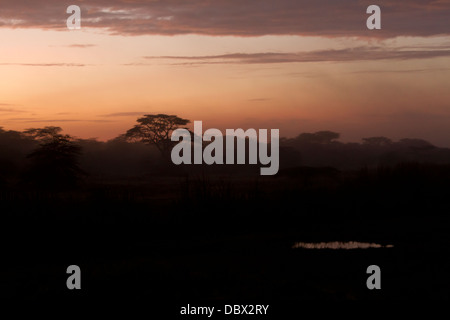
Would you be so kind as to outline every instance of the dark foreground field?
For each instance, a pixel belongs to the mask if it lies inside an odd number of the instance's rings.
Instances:
[[[24,299],[76,299],[96,301],[102,299],[132,300],[157,305],[161,303],[193,303],[206,300],[212,303],[232,303],[237,300],[258,303],[280,300],[299,301],[307,300],[414,299],[450,299],[449,263],[450,227],[448,192],[450,184],[450,166],[405,164],[394,167],[340,173],[336,175],[308,175],[303,172],[277,177],[205,175],[169,177],[157,176],[119,181],[88,181],[77,189],[63,191],[5,186],[0,193],[2,236],[2,266],[0,285],[3,296]],[[312,250],[291,248],[297,241],[310,242],[337,241],[361,241],[394,246],[389,248],[345,250]],[[66,286],[66,267],[74,264],[81,267],[81,290],[68,290]],[[366,269],[370,265],[381,266],[381,290],[368,290]]]

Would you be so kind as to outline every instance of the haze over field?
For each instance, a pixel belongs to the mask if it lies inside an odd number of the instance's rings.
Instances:
[[[148,113],[176,114],[191,120],[203,120],[205,128],[279,128],[282,136],[293,136],[301,132],[331,130],[342,133],[342,141],[358,141],[363,137],[386,135],[394,140],[407,137],[426,139],[439,146],[450,147],[450,23],[450,0],[406,1],[298,1],[294,0],[274,1],[147,1],[103,0],[62,2],[53,0],[23,1],[0,1],[0,125],[7,129],[19,130],[50,125],[62,126],[66,132],[82,138],[96,137],[102,140],[114,138],[131,127],[138,116]],[[382,30],[366,29],[366,8],[372,4],[380,5],[382,14]],[[82,12],[82,30],[66,30],[67,8],[71,4],[80,5]]]

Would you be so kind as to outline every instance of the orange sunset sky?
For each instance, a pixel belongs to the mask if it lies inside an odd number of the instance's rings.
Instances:
[[[81,138],[95,137],[102,140],[113,138],[131,128],[138,116],[149,113],[168,113],[192,120],[204,120],[203,128],[278,128],[282,136],[294,136],[302,132],[329,130],[341,133],[342,141],[359,141],[364,137],[384,135],[393,139],[407,138],[423,138],[439,146],[450,146],[450,0],[370,1],[231,0],[153,1],[111,0],[77,1],[35,0],[4,1],[0,0],[0,127],[15,130],[51,125],[61,126],[65,132]],[[73,4],[81,7],[81,30],[68,30],[66,26],[66,8]],[[372,4],[381,6],[382,30],[367,30],[367,7]]]

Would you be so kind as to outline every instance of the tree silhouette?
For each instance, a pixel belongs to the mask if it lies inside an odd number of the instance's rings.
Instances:
[[[173,146],[173,143],[170,136],[173,131],[191,122],[189,120],[180,118],[174,115],[158,114],[156,115],[145,115],[142,117],[137,119],[138,124],[131,129],[129,129],[125,135],[127,139],[155,145],[165,159],[169,159],[171,150]]]
[[[302,133],[295,138],[298,141],[302,143],[315,144],[329,144],[333,142],[338,139],[339,139],[340,135],[340,134],[335,132],[329,131],[317,131],[319,132],[311,133]]]
[[[46,187],[71,187],[75,185],[83,173],[78,164],[78,158],[81,152],[81,148],[70,135],[64,135],[60,133],[62,128],[49,126],[44,128],[36,128],[25,130],[24,134],[36,140],[40,145],[26,157],[31,160],[31,166],[26,175],[26,180],[31,183]]]
[[[364,144],[372,146],[387,146],[392,144],[392,140],[386,137],[380,136],[378,137],[374,137],[364,138],[362,139]]]
[[[427,141],[422,139],[404,138],[399,141],[399,144],[406,146],[411,149],[414,150],[431,150],[436,148],[434,145]]]

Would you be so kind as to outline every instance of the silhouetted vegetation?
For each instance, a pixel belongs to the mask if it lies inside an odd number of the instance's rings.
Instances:
[[[154,145],[161,153],[164,158],[168,160],[170,159],[170,152],[173,146],[173,142],[171,140],[171,133],[175,130],[181,128],[190,122],[189,120],[180,118],[174,115],[157,114],[159,115],[146,115],[136,120],[138,123],[124,135],[128,139]]]
[[[257,167],[244,165],[228,166],[183,166],[160,170],[167,153],[149,140],[130,141],[124,136],[105,142],[89,139],[79,139],[63,134],[57,126],[20,132],[0,130],[0,204],[2,223],[9,229],[1,234],[3,243],[14,242],[3,251],[8,270],[2,284],[10,296],[24,295],[29,298],[75,298],[65,287],[65,267],[77,263],[83,271],[83,289],[78,298],[115,298],[147,301],[208,299],[215,301],[239,299],[346,299],[449,298],[448,256],[450,241],[448,189],[450,185],[450,149],[437,147],[420,139],[391,140],[385,137],[364,138],[361,143],[339,143],[339,134],[328,131],[301,134],[294,138],[282,138],[280,152],[281,169],[276,176],[260,176]],[[311,251],[291,248],[296,241],[339,241],[364,241],[395,245],[392,249],[339,251]],[[382,291],[369,291],[365,286],[367,265],[379,264],[383,269]]]
[[[170,133],[176,128],[187,123],[185,119],[181,119],[173,116],[159,133],[155,123],[155,133],[144,133],[143,125],[148,119],[144,117],[141,124],[130,130],[126,134],[106,142],[93,139],[77,139],[68,135],[61,134],[59,128],[54,133],[55,127],[50,127],[22,132],[0,130],[0,144],[1,148],[0,159],[0,179],[3,183],[16,181],[25,174],[29,181],[48,181],[51,185],[68,180],[71,185],[82,176],[82,172],[87,173],[91,179],[123,179],[132,177],[141,178],[151,175],[171,174],[167,169],[162,173],[160,165],[170,162],[170,149],[173,143],[170,139]],[[404,162],[432,163],[441,164],[450,163],[450,149],[436,147],[426,141],[418,139],[404,139],[393,141],[385,137],[372,137],[362,139],[362,143],[343,143],[338,141],[339,134],[328,130],[315,133],[303,133],[294,138],[282,138],[280,142],[280,169],[300,167],[331,167],[341,170],[356,170],[363,167],[392,166]],[[229,167],[217,165],[209,166],[196,166],[172,168],[172,175],[207,172],[221,174],[241,174],[258,175],[258,166],[241,165]],[[49,179],[42,179],[45,175]]]
[[[39,143],[39,146],[26,157],[30,160],[30,165],[25,174],[25,182],[30,183],[39,187],[54,188],[62,188],[73,187],[77,184],[83,173],[78,164],[78,158],[81,152],[81,147],[75,142],[73,137],[61,134],[62,129],[58,127],[46,127],[24,130],[24,134],[30,137]]]

